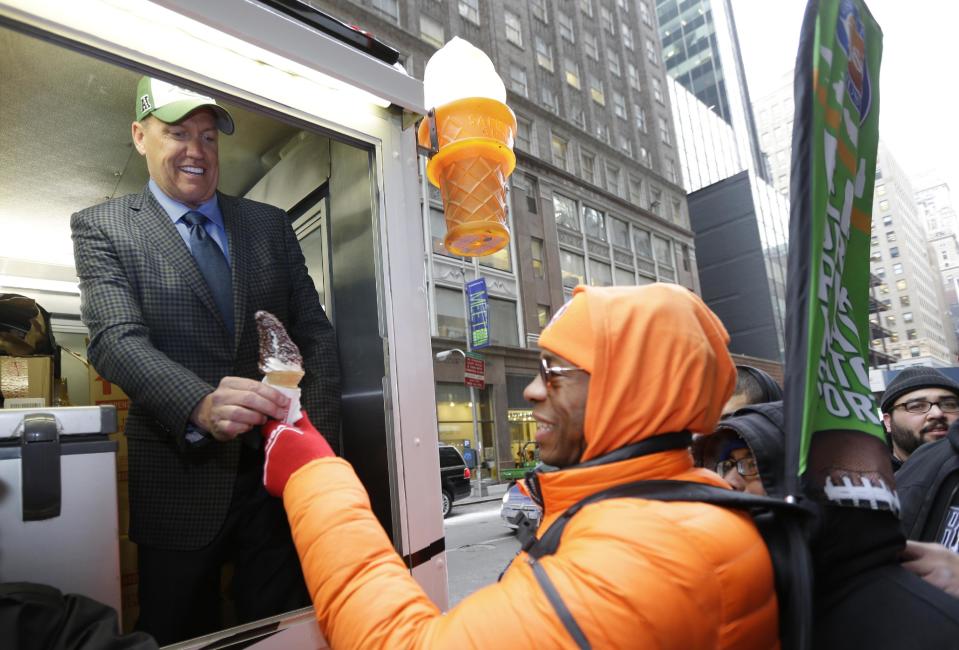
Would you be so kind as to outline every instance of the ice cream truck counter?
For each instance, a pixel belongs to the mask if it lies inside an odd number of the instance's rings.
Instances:
[[[69,221],[71,213],[109,198],[142,190],[147,171],[130,144],[131,96],[140,75],[149,75],[215,98],[233,114],[237,133],[220,141],[220,191],[275,205],[289,213],[321,301],[336,330],[342,369],[342,449],[370,493],[373,510],[417,581],[440,608],[447,608],[447,582],[436,435],[437,427],[432,375],[421,173],[415,125],[426,112],[423,84],[390,61],[388,47],[294,3],[245,0],[76,0],[2,0],[0,6],[3,148],[14,151],[16,162],[0,170],[0,216],[5,234],[0,249],[6,274],[20,278],[24,295],[38,296],[52,314],[57,340],[83,358],[86,331],[79,317],[80,298],[73,273]],[[83,547],[115,547],[119,565],[109,578],[124,589],[119,609],[128,630],[136,613],[135,548],[127,537],[125,442],[115,435],[118,473],[101,499],[119,503],[116,527],[101,526],[69,540],[72,562],[81,562]],[[177,647],[228,647],[234,643],[260,648],[326,647],[309,608],[183,643]],[[90,369],[68,370],[64,361],[64,373],[74,372],[70,387],[112,388]],[[39,525],[37,521],[15,521],[8,507],[2,527]],[[126,406],[116,400],[121,429]],[[56,419],[56,407],[44,411]]]

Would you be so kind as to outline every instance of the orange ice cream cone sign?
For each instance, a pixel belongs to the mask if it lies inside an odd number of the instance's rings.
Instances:
[[[447,224],[446,247],[449,252],[461,256],[485,256],[499,251],[509,243],[510,236],[507,224],[507,182],[516,164],[513,141],[517,126],[515,115],[505,103],[505,88],[487,56],[461,39],[454,38],[432,57],[427,65],[425,82],[428,106],[434,107],[418,128],[418,144],[433,152],[426,169],[429,181],[440,189]]]
[[[506,221],[506,191],[508,178],[515,167],[516,159],[512,149],[517,122],[513,113],[504,103],[491,99],[479,97],[457,100],[436,108],[434,117],[439,150],[427,164],[427,175],[431,183],[440,189],[447,224],[446,249],[452,253],[463,256],[482,256],[494,253],[506,246],[510,236]],[[431,147],[429,117],[420,124],[418,135],[420,146]]]

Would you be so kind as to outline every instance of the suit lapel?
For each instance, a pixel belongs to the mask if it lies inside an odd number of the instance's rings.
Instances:
[[[223,321],[212,294],[189,249],[183,240],[166,211],[159,204],[147,186],[138,199],[131,204],[131,210],[148,246],[156,250],[160,257],[178,272],[183,280],[198,297],[201,301],[219,320],[222,326]]]
[[[243,225],[241,221],[241,214],[234,198],[218,192],[219,205],[224,221],[227,234],[232,280],[234,308],[234,315],[235,347],[239,345],[244,328],[248,325],[246,315],[248,292],[247,281],[250,255],[248,237],[243,236]]]

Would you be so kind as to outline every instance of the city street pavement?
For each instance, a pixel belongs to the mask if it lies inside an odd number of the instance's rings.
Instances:
[[[494,583],[519,549],[519,543],[514,533],[505,525],[500,517],[500,508],[503,491],[499,491],[499,496],[476,502],[468,503],[464,500],[455,504],[451,515],[445,521],[446,548],[449,580],[449,601],[451,607],[468,595],[486,585]]]

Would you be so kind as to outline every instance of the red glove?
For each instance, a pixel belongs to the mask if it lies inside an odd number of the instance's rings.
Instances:
[[[304,465],[316,459],[336,456],[323,436],[312,425],[305,412],[301,411],[301,418],[292,426],[276,420],[271,420],[262,427],[262,434],[267,440],[265,447],[265,459],[263,480],[268,493],[280,498],[291,475]]]

